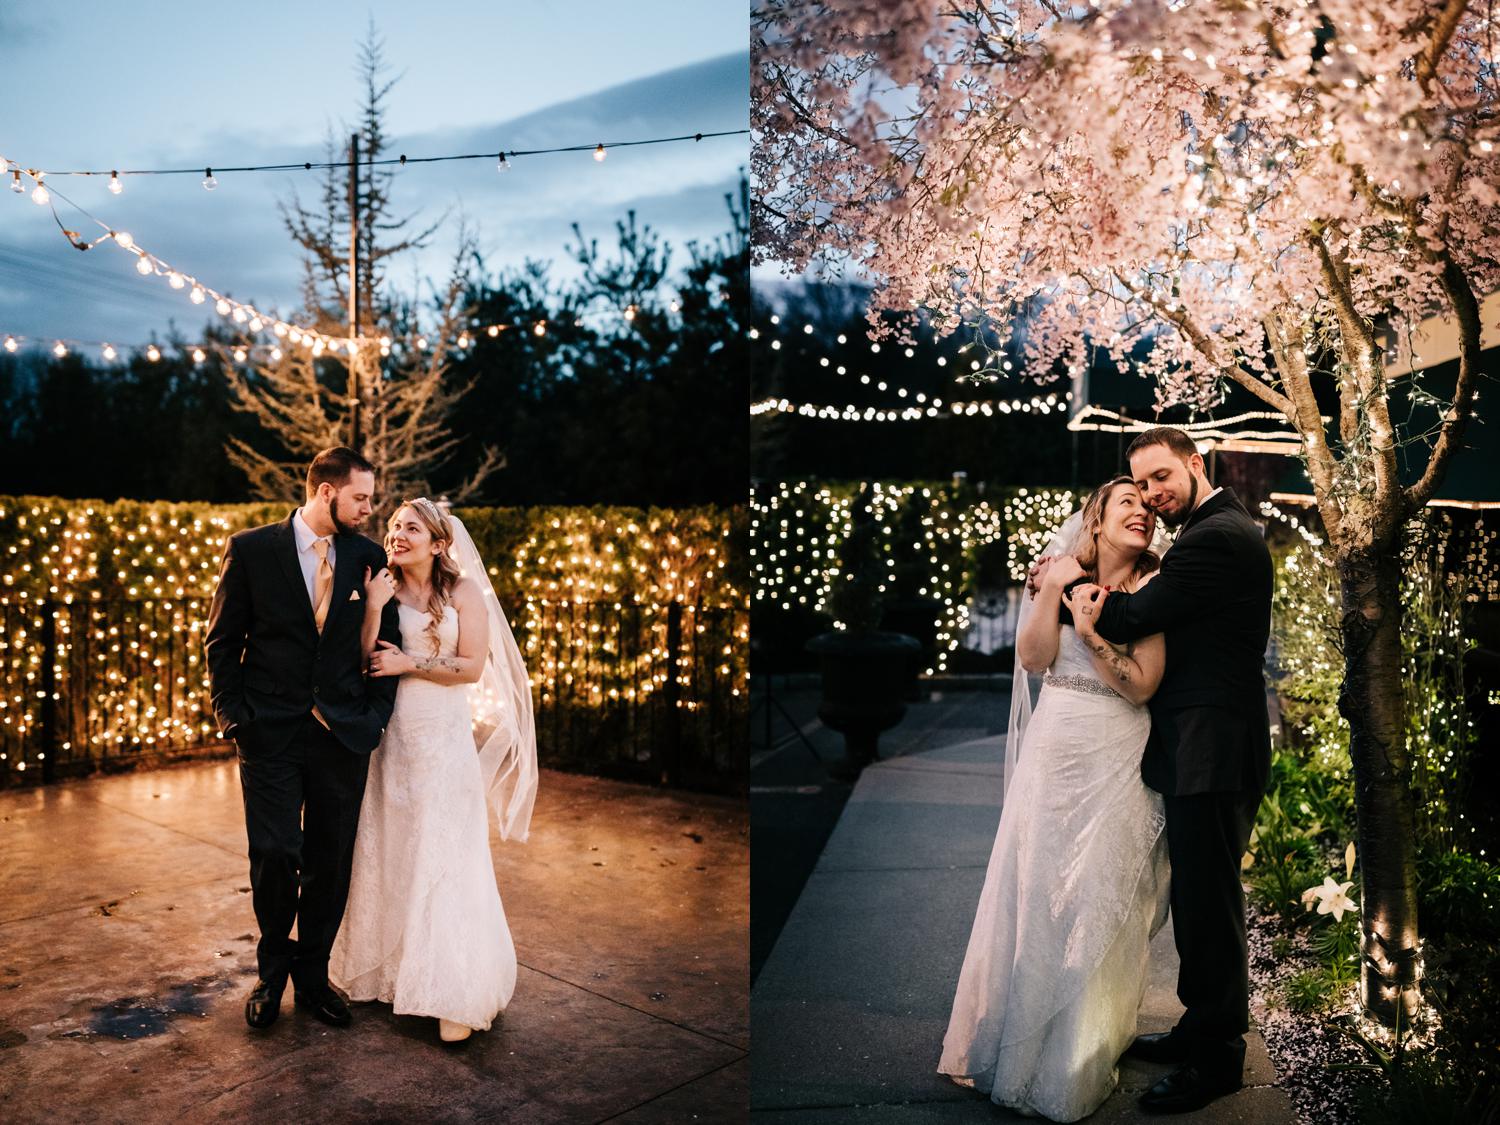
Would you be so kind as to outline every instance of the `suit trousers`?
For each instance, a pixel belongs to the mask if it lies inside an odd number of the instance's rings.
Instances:
[[[329,954],[344,913],[349,888],[356,831],[370,756],[351,751],[309,714],[285,746],[267,752],[256,746],[253,734],[239,745],[238,758],[248,838],[253,906],[261,936],[257,948],[260,979],[284,983],[289,974],[298,990],[316,990],[326,984]],[[291,936],[294,921],[298,932],[295,940]]]
[[[1208,1074],[1241,1076],[1245,1047],[1243,1036],[1249,1027],[1249,990],[1245,903],[1241,881],[1241,862],[1247,847],[1262,794],[1239,791],[1164,797],[1171,876],[1170,903],[1175,942],[1179,957],[1178,996],[1186,1011],[1172,1033],[1185,1039],[1190,1062]]]

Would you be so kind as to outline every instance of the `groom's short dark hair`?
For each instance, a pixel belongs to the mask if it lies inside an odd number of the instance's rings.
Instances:
[[[306,479],[306,496],[311,498],[322,483],[331,483],[336,489],[346,485],[353,471],[375,472],[374,465],[356,451],[347,447],[340,446],[327,448],[318,453],[309,466]]]
[[[1149,428],[1137,435],[1126,451],[1126,463],[1139,450],[1157,445],[1165,445],[1185,462],[1192,456],[1199,452],[1196,443],[1182,430],[1168,426]]]

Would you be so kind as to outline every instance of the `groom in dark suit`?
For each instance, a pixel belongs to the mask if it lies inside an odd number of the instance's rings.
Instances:
[[[1249,1019],[1247,940],[1240,867],[1270,770],[1270,736],[1263,668],[1270,627],[1273,568],[1261,531],[1231,489],[1211,487],[1194,442],[1181,431],[1164,426],[1141,433],[1128,448],[1129,467],[1146,503],[1177,535],[1154,580],[1136,594],[1106,593],[1097,587],[1077,587],[1071,601],[1073,612],[1096,616],[1097,635],[1120,645],[1159,633],[1165,635],[1166,663],[1160,686],[1150,701],[1152,729],[1142,763],[1142,780],[1163,795],[1171,869],[1171,912],[1180,965],[1177,994],[1187,1010],[1171,1032],[1137,1037],[1129,1053],[1151,1061],[1184,1064],[1141,1096],[1141,1108],[1157,1113],[1188,1112],[1240,1087]]]
[[[367,678],[360,639],[365,617],[363,579],[387,566],[382,548],[356,532],[372,512],[375,468],[351,448],[335,447],[319,453],[307,471],[304,505],[279,523],[237,532],[226,543],[205,644],[214,712],[223,736],[236,741],[247,828],[254,910],[261,935],[257,950],[259,979],[246,1004],[249,1026],[263,1029],[275,1021],[288,975],[293,979],[295,1000],[325,1022],[341,1027],[351,1021],[347,1003],[328,985],[327,964],[348,895],[355,835],[368,765],[393,710],[397,678]],[[397,606],[393,599],[382,611],[379,637],[399,645]]]

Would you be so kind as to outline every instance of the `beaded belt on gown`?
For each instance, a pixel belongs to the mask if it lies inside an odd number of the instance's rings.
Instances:
[[[1117,692],[1108,685],[1097,679],[1082,675],[1055,675],[1049,672],[1044,675],[1043,684],[1076,692],[1106,696],[1118,696]]]

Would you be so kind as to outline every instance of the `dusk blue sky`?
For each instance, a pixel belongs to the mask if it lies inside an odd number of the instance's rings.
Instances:
[[[360,102],[356,55],[373,18],[396,84],[387,101],[391,156],[483,152],[745,128],[748,114],[748,15],[740,0],[533,3],[264,3],[225,7],[182,2],[46,4],[8,1],[0,11],[0,63],[9,109],[0,122],[0,155],[27,167],[70,169],[228,165],[323,159],[330,134],[344,146]],[[616,221],[632,208],[674,245],[673,268],[687,263],[686,241],[711,241],[730,225],[724,200],[748,162],[749,138],[614,150],[602,164],[585,153],[520,158],[503,177],[492,159],[411,167],[397,173],[395,212],[451,217],[430,248],[392,268],[400,285],[445,276],[460,215],[474,227],[489,266],[519,265],[527,257],[553,260],[559,278],[573,273],[565,251],[574,221],[608,247]],[[237,298],[290,311],[299,300],[300,258],[280,223],[279,200],[317,201],[318,172],[222,174],[216,191],[204,191],[200,175],[128,179],[117,197],[102,179],[53,178],[53,186],[162,259]],[[82,255],[66,243],[45,207],[0,189],[0,333],[138,343],[165,332],[171,319],[190,334],[206,315],[162,280],[137,277],[131,257],[106,245]],[[91,238],[99,229],[59,201],[58,215]]]

